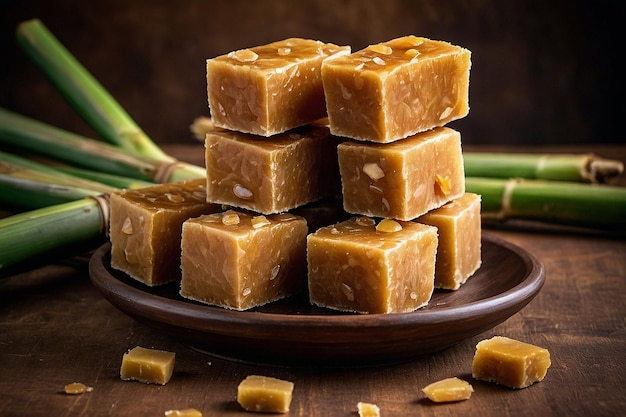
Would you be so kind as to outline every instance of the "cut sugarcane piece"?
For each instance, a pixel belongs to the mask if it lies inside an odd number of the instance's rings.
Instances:
[[[581,154],[560,154],[497,153],[489,152],[464,152],[464,161],[466,176],[473,177],[520,178],[580,182],[604,183],[623,172],[624,168],[622,161],[603,158],[591,153]]]
[[[108,208],[103,198],[87,198],[67,203],[50,206],[14,215],[0,220],[0,239],[3,249],[0,253],[0,276],[6,276],[10,275],[20,268],[28,261],[30,267],[35,266],[31,260],[36,259],[42,263],[45,259],[56,259],[58,254],[71,255],[78,245],[84,251],[99,244],[104,240],[106,227],[106,212]]]
[[[139,188],[154,185],[154,183],[137,179],[78,168],[61,164],[57,161],[43,161],[46,163],[41,163],[13,154],[0,151],[0,161],[43,173],[47,173],[54,177],[64,173],[75,178],[73,185],[77,185],[76,180],[79,179],[86,180],[97,183],[101,186],[104,185],[120,189],[125,188]],[[93,186],[87,187],[94,190],[100,189]],[[49,183],[54,182],[51,177]]]
[[[85,180],[62,173],[42,172],[0,161],[0,200],[10,205],[27,209],[34,209],[81,199],[89,196],[93,196],[114,191],[113,187]]]
[[[620,231],[626,230],[626,188],[606,185],[534,180],[478,178],[467,177],[466,182],[466,191],[482,195],[482,218],[502,221],[510,219],[526,219],[573,226],[586,227]]]

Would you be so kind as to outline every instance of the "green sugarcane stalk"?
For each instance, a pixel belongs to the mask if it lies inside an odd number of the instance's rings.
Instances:
[[[560,154],[499,153],[485,152],[464,152],[464,163],[466,176],[473,177],[518,178],[550,180],[556,181],[606,183],[610,179],[622,173],[624,169],[623,163],[617,160],[605,159],[591,153],[583,154]]]
[[[198,167],[189,170],[190,165],[177,162],[172,163],[156,160],[126,152],[115,146],[81,136],[10,111],[0,108],[0,144],[48,156],[76,166],[129,178],[158,182],[176,182],[200,177],[206,175],[205,169]]]
[[[42,71],[61,94],[95,131],[107,141],[132,153],[158,161],[170,167],[165,170],[164,179],[156,182],[176,182],[205,176],[205,168],[179,161],[162,151],[143,131],[114,98],[38,19],[21,22],[16,31],[17,42]]]
[[[155,183],[150,181],[143,181],[138,179],[123,177],[122,176],[105,173],[63,165],[54,167],[59,171],[78,177],[108,185],[118,189],[133,189],[142,188],[155,185]]]
[[[617,231],[626,230],[626,188],[606,185],[519,179],[499,179],[466,177],[466,191],[482,195],[482,218],[503,221],[511,219],[535,220],[557,224]]]
[[[0,252],[0,278],[12,275],[28,262],[30,268],[36,265],[31,261],[37,259],[39,264],[43,264],[50,259],[56,259],[60,256],[69,256],[100,244],[104,241],[107,226],[106,216],[102,207],[101,199],[86,198],[79,200],[47,207],[18,214],[0,220],[0,241],[2,245]]]
[[[107,141],[129,151],[141,154],[159,160],[172,160],[160,148],[156,146],[121,106],[93,76],[48,29],[39,19],[32,19],[19,24],[16,30],[16,38],[18,43],[26,53],[48,78],[55,87],[66,99],[75,110]]]
[[[114,192],[116,188],[107,185],[77,177],[45,167],[41,170],[36,169],[38,164],[34,163],[28,165],[32,167],[13,164],[0,160],[0,201],[10,205],[24,209],[33,209],[80,199],[90,196]],[[7,154],[0,152],[0,159],[13,159],[19,161],[20,157],[13,157],[7,158]]]
[[[0,161],[13,165],[29,169],[43,173],[48,173],[53,176],[64,174],[69,175],[76,179],[81,179],[91,181],[102,185],[106,185],[118,189],[132,189],[146,187],[155,184],[152,182],[144,181],[110,174],[82,169],[65,165],[56,164],[52,166],[40,163],[12,154],[0,151]]]

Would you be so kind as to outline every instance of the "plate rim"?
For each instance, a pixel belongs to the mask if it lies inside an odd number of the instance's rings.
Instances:
[[[140,307],[143,315],[150,312],[157,314],[170,307],[168,314],[186,318],[194,322],[198,320],[210,320],[223,323],[242,325],[262,325],[287,328],[296,325],[323,327],[359,328],[395,325],[416,325],[435,322],[446,322],[452,319],[457,320],[461,317],[472,317],[484,314],[483,309],[490,310],[504,308],[519,303],[521,299],[527,299],[529,303],[539,291],[545,282],[545,267],[535,255],[520,246],[488,233],[482,233],[481,240],[501,247],[516,254],[522,261],[527,271],[522,281],[507,290],[489,297],[460,305],[436,308],[405,313],[379,314],[344,314],[340,313],[325,315],[303,314],[289,314],[253,311],[240,311],[227,309],[217,306],[205,305],[169,298],[147,292],[121,281],[108,271],[104,261],[106,254],[110,249],[110,242],[101,245],[92,256],[89,263],[89,271],[92,282],[105,297],[111,301],[109,296],[114,293],[119,299],[128,298],[127,305],[132,306],[130,298]],[[106,271],[104,281],[97,271],[102,269]],[[124,294],[114,291],[113,286],[120,288]],[[155,306],[155,299],[159,301],[159,306]],[[176,324],[169,320],[167,324]]]

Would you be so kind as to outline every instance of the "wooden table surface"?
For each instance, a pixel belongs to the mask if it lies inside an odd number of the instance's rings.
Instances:
[[[197,408],[207,416],[248,416],[235,401],[238,383],[248,374],[261,374],[290,380],[296,383],[289,416],[355,416],[358,401],[377,403],[383,417],[400,416],[617,416],[626,413],[626,240],[622,237],[550,229],[502,228],[485,227],[485,231],[518,245],[534,254],[545,266],[547,281],[537,297],[520,312],[494,328],[441,352],[405,363],[387,366],[334,369],[256,365],[220,359],[195,350],[184,343],[136,322],[108,303],[92,285],[85,266],[50,265],[0,281],[0,416],[161,416],[169,409]],[[471,364],[477,342],[495,335],[502,335],[540,345],[551,352],[552,364],[544,380],[526,389],[514,390],[471,379]],[[121,381],[119,377],[122,354],[137,345],[176,352],[176,367],[171,381],[163,386]],[[467,401],[438,405],[427,401],[420,389],[433,381],[453,376],[468,380],[474,387],[473,396]],[[202,163],[202,147],[174,146],[166,150],[193,162]],[[62,388],[70,382],[81,382],[92,387],[94,391],[80,395],[65,395]],[[626,160],[626,146],[590,149],[604,156]],[[626,186],[624,174],[617,182]]]

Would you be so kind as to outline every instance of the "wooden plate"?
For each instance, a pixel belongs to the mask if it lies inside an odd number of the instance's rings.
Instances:
[[[485,331],[504,321],[527,305],[540,290],[545,280],[544,266],[531,254],[517,246],[494,236],[483,233],[482,244],[483,263],[480,269],[457,291],[436,290],[428,306],[412,313],[363,315],[342,313],[311,306],[305,294],[296,296],[245,312],[233,311],[192,302],[179,296],[177,283],[152,289],[130,278],[125,274],[110,267],[110,244],[105,244],[96,251],[90,261],[89,268],[92,282],[109,302],[136,320],[211,354],[236,360],[270,364],[291,365],[323,364],[335,366],[364,366],[405,361],[442,350]]]

